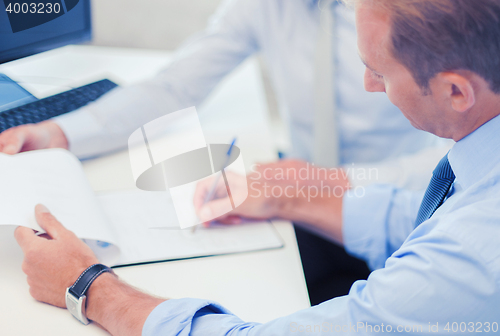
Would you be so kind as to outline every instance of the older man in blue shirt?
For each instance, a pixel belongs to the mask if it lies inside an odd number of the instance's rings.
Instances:
[[[102,325],[113,334],[174,335],[286,335],[301,332],[317,334],[339,332],[347,334],[396,333],[441,334],[481,332],[499,334],[500,286],[500,187],[500,73],[491,70],[498,68],[500,49],[500,0],[378,0],[370,1],[356,0],[359,54],[366,65],[365,88],[369,91],[385,92],[415,127],[458,142],[437,167],[425,196],[387,187],[370,187],[362,198],[348,194],[341,198],[292,199],[273,200],[275,216],[307,222],[367,260],[376,269],[367,280],[355,282],[348,295],[264,324],[244,322],[216,303],[195,299],[161,300],[136,291],[109,274],[99,276],[88,292],[88,317]],[[55,240],[51,241],[35,236],[31,229],[21,228],[16,229],[16,239],[27,253],[24,263],[33,296],[39,300],[63,307],[64,284],[73,281],[85,268],[96,261],[90,250],[42,208],[38,206],[37,217],[40,224]],[[243,206],[230,215],[258,216],[266,202],[261,199],[251,199]],[[366,213],[357,213],[344,220],[349,212],[365,204]],[[49,270],[60,269],[48,279]]]

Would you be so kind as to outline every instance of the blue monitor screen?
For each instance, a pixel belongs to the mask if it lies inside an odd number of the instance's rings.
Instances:
[[[90,39],[91,33],[90,6],[90,0],[0,0],[0,63],[23,57],[71,43],[79,42]]]

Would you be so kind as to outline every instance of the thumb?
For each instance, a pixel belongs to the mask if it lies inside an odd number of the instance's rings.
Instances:
[[[62,225],[50,212],[44,205],[38,204],[35,208],[35,215],[37,222],[42,229],[46,231],[51,238],[56,239],[61,236],[61,235],[66,229]]]
[[[227,198],[218,199],[210,202],[202,206],[199,211],[199,217],[201,221],[206,222],[210,221],[218,217],[226,217],[227,214],[232,211],[232,207],[229,198],[225,197]]]

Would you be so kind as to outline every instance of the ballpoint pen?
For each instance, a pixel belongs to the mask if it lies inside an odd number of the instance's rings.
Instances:
[[[235,136],[226,154],[226,159],[224,163],[221,168],[221,174],[216,177],[213,183],[209,192],[206,196],[204,200],[204,204],[205,204],[211,201],[215,194],[217,186],[218,183],[222,174],[222,171],[228,166],[233,148],[237,139]],[[192,233],[195,233],[196,229],[197,229],[198,225],[194,225],[192,229]]]

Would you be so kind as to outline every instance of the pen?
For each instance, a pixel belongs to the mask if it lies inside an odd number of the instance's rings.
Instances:
[[[232,151],[234,146],[237,139],[235,136],[226,154],[226,159],[224,163],[221,168],[221,174],[217,176],[212,185],[209,192],[206,196],[204,202],[204,204],[210,202],[215,194],[217,185],[219,181],[222,174],[222,170],[226,168],[229,163]],[[195,225],[192,229],[192,233],[194,233],[199,225]]]

